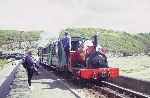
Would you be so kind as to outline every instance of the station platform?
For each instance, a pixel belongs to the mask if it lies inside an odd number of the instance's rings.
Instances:
[[[39,71],[39,75],[34,75],[32,80],[31,89],[31,98],[80,98],[79,96],[75,94],[68,88],[63,84],[62,80],[55,76],[51,71],[47,71],[47,70],[41,67]]]

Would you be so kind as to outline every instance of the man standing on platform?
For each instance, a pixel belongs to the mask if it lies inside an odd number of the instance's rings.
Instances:
[[[71,38],[68,32],[65,32],[64,37],[62,41],[64,49],[66,56],[66,60],[67,64],[69,64],[69,60],[71,47]]]

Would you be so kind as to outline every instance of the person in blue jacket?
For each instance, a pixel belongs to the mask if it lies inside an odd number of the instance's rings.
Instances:
[[[27,71],[28,80],[29,88],[31,85],[31,80],[33,75],[34,69],[34,65],[35,63],[33,59],[32,60],[32,55],[31,51],[29,51],[26,56],[25,59],[24,64],[25,62],[26,67],[25,67]]]
[[[69,63],[69,59],[71,47],[71,37],[70,37],[68,32],[65,32],[65,35],[63,39],[62,38],[62,42],[66,56],[66,61],[68,65]]]

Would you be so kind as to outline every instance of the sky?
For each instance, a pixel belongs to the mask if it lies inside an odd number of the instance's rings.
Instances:
[[[150,21],[149,16],[150,18],[150,1],[148,0],[0,0],[0,29],[7,29],[28,30],[45,30],[47,35],[52,36],[56,36],[59,31],[65,28],[70,27],[98,27],[102,28],[109,29],[124,31],[132,33],[145,32],[149,32],[150,30]]]

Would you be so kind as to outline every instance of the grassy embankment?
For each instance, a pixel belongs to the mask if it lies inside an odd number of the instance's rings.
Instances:
[[[125,57],[113,58],[109,58],[109,66],[114,67],[116,67],[120,69],[120,75],[123,75],[135,78],[142,79],[150,81],[150,74],[149,76],[150,72],[150,57],[148,56],[128,56],[130,57]]]
[[[0,59],[0,69],[1,71],[4,67],[4,65],[8,63],[8,60],[4,59]]]

